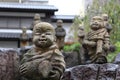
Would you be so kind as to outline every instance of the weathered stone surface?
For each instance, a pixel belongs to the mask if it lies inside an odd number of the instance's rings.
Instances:
[[[113,62],[113,63],[118,64],[120,64],[120,52],[115,58]]]
[[[95,64],[81,65],[70,68],[68,68],[64,75],[64,79],[61,80],[120,80],[120,70],[119,65],[110,63],[105,63],[107,64]]]
[[[62,80],[73,80],[71,76],[71,72],[69,71],[71,71],[70,67],[68,70],[67,68],[62,78]]]
[[[114,80],[120,80],[120,66],[117,70],[116,68],[116,79]]]
[[[17,52],[13,50],[9,50],[5,51],[0,51],[0,80],[18,80],[19,74],[18,70],[19,64],[18,60],[19,62],[19,57],[17,56]]]
[[[96,64],[89,64],[91,65],[86,65],[85,69],[84,67],[83,75],[83,79],[86,80],[93,80],[97,79],[97,72],[98,74],[97,70],[98,72],[98,67],[100,67]]]
[[[109,63],[101,65],[100,65],[99,78],[99,80],[115,80],[116,75],[116,71],[118,67],[118,65]]]
[[[78,54],[80,53],[74,52],[65,52],[63,53],[66,64],[66,68],[68,68],[79,65],[79,61],[78,57],[79,55]]]
[[[95,64],[91,64],[87,65],[83,65],[75,67],[72,69],[72,73],[71,73],[73,78],[75,79],[73,80],[95,80],[97,78],[97,74],[98,66]]]
[[[62,80],[120,80],[120,67],[119,62],[116,62],[116,64],[111,63],[101,64],[94,64],[80,65],[69,68],[67,68],[63,76]],[[4,49],[6,50],[0,50],[0,80],[19,80],[19,74],[18,70],[19,62],[19,58],[17,54],[19,54],[14,50],[10,50]],[[120,54],[117,54],[119,55],[115,58],[118,58],[117,61],[118,59],[119,61],[119,57],[118,57]],[[72,58],[71,59],[72,61]]]

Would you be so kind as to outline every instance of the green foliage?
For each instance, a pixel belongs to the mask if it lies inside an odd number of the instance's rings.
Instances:
[[[107,57],[108,62],[112,62],[118,53],[120,53],[120,42],[119,41],[115,43],[116,51],[112,53],[109,53]]]
[[[79,16],[75,16],[74,21],[73,19],[73,24],[71,25],[69,33],[72,33],[73,34],[74,42],[77,42],[78,40],[78,29],[81,23],[82,23],[82,18],[81,20]]]
[[[65,45],[63,49],[65,52],[78,51],[80,50],[80,45],[81,47],[80,43],[76,43],[69,45]]]
[[[99,0],[93,0],[93,5],[88,6],[86,10],[85,16],[83,20],[84,25],[85,29],[85,30],[87,33],[90,29],[89,24],[90,26],[90,21],[93,16],[98,15],[101,11],[101,9],[99,5]],[[99,10],[99,8],[100,8],[100,9]]]
[[[120,32],[120,19],[119,21],[120,17],[120,4],[119,6],[120,2],[119,0],[93,0],[93,5],[88,6],[87,10],[86,8],[86,13],[85,17],[83,21],[84,21],[85,31],[89,31],[89,25],[90,21],[93,16],[100,15],[104,13],[107,13],[109,17],[109,23],[112,25],[113,29],[111,33],[111,41],[113,44],[117,41],[120,40],[120,34],[119,36]]]
[[[107,3],[105,3],[107,4],[103,6],[103,12],[108,14],[110,19],[109,20],[111,21],[109,21],[113,28],[112,32],[111,33],[111,41],[114,43],[120,40],[120,34],[119,36],[120,32],[120,19],[119,21],[120,17],[120,4],[119,6],[120,2],[119,0],[111,0]]]

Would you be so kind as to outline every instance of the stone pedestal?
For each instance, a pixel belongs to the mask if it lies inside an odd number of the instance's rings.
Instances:
[[[82,65],[76,66],[66,70],[65,74],[62,80],[120,80],[120,66],[117,64],[108,63],[104,64],[94,64]]]
[[[8,50],[6,51],[0,51],[0,80],[18,80],[19,74],[19,57],[17,56],[17,52],[14,50]]]

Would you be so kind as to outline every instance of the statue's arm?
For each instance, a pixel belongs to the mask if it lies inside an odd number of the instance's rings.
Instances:
[[[109,50],[110,44],[110,36],[108,32],[106,32],[104,42],[104,48],[105,50]]]
[[[88,46],[92,47],[96,46],[96,42],[95,41],[91,41],[89,40],[85,37],[83,40],[83,44],[82,42],[83,46]]]
[[[53,56],[51,63],[52,65],[52,69],[49,74],[49,77],[53,80],[60,80],[61,76],[62,76],[65,70],[65,65],[64,58],[62,54],[59,50],[56,50],[54,55]]]
[[[34,61],[28,61],[29,57],[30,59],[29,55],[26,55],[26,53],[21,61],[21,64],[19,70],[20,68],[20,72],[21,76],[23,76],[27,78],[32,77],[30,75],[34,74],[33,73],[33,72],[36,73],[37,69],[35,66],[37,66],[36,62]]]

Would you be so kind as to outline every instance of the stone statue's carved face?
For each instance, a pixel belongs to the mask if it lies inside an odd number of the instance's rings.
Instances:
[[[107,14],[102,14],[103,19],[104,21],[108,21],[109,18]]]
[[[63,21],[62,20],[58,20],[57,22],[57,26],[60,27],[62,27]]]
[[[23,33],[26,33],[27,28],[25,27],[22,28]]]
[[[96,16],[92,18],[90,26],[92,30],[97,30],[104,27],[103,24],[104,24],[103,19],[103,18],[99,16]]]
[[[34,20],[40,20],[40,14],[36,13],[34,16]]]
[[[33,43],[34,43],[36,47],[42,48],[46,48],[51,46],[53,43],[55,39],[55,35],[53,27],[51,24],[44,22],[40,22],[42,23],[39,23],[34,26],[33,33]]]

